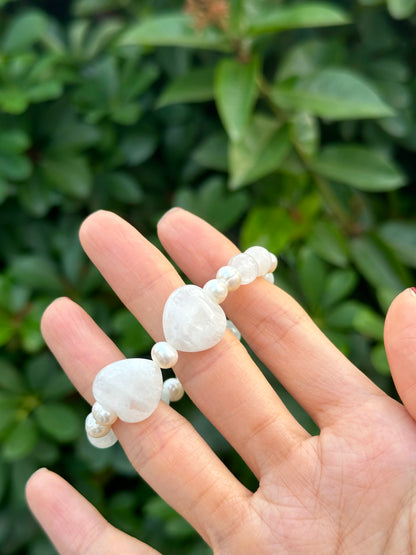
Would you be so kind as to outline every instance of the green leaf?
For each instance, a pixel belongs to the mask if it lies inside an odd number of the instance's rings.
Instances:
[[[387,117],[394,115],[393,111],[379,96],[372,84],[359,74],[344,68],[328,68],[320,71],[314,75],[298,79],[294,78],[275,85],[272,91],[272,98],[282,109],[292,109],[298,111],[305,111],[327,119],[334,120]]]
[[[348,144],[333,144],[325,147],[311,162],[313,169],[321,175],[364,191],[375,192],[380,192],[394,190],[406,185],[406,177],[398,167],[389,159],[387,155],[365,146]]]
[[[41,430],[54,439],[59,442],[66,443],[75,440],[81,432],[82,425],[80,417],[74,409],[62,403],[46,403],[41,405],[35,410],[34,415]]]
[[[170,82],[158,99],[157,106],[159,108],[178,103],[192,103],[208,101],[214,99],[214,68],[210,67],[193,69],[190,72]]]
[[[27,133],[20,129],[8,129],[10,130],[0,132],[0,151],[6,155],[23,153],[30,147],[31,139]]]
[[[280,6],[262,10],[251,20],[249,30],[249,35],[254,36],[267,33],[293,29],[339,25],[350,23],[350,19],[344,10],[328,3],[320,2],[309,2],[307,3],[301,3],[291,6]]]
[[[228,229],[240,219],[250,204],[250,197],[243,191],[231,193],[227,191],[224,178],[220,177],[214,175],[206,180],[197,191],[190,189],[182,189],[177,192],[174,197],[174,205],[182,207],[203,218],[216,228],[223,231]]]
[[[344,267],[347,265],[349,256],[347,239],[333,222],[329,220],[320,220],[315,223],[308,243],[311,248],[325,260],[337,266]]]
[[[131,28],[124,33],[119,41],[120,46],[134,45],[151,46],[179,46],[227,51],[229,47],[226,39],[222,33],[214,28],[210,27],[202,31],[194,29],[192,18],[184,14],[169,14],[165,15],[154,16],[144,20]]]
[[[397,261],[392,253],[374,238],[370,236],[364,236],[353,239],[350,244],[351,251],[354,261],[360,271],[367,281],[376,288],[389,290],[397,294],[410,284],[410,277],[403,267]]]
[[[91,192],[92,186],[92,177],[87,158],[81,156],[69,154],[66,155],[62,154],[52,154],[47,158],[41,162],[41,167],[44,177],[52,187],[64,193],[79,199],[87,198]]]
[[[16,330],[12,315],[7,312],[0,310],[0,346],[5,345],[8,343],[15,333]]]
[[[201,165],[219,171],[228,171],[228,138],[224,132],[220,131],[220,132],[207,136],[203,141],[192,153],[192,159]]]
[[[334,328],[347,330],[351,329],[373,339],[383,340],[384,321],[383,317],[366,305],[360,302],[352,300],[353,301],[347,301],[334,308],[327,316],[327,324]]]
[[[25,391],[25,387],[21,376],[17,369],[9,362],[5,359],[1,358],[0,361],[0,388],[14,393],[21,393]]]
[[[243,63],[234,59],[224,59],[218,64],[215,75],[215,96],[217,108],[225,128],[231,140],[235,142],[241,139],[248,125],[258,94],[257,78],[259,69],[258,58],[253,58],[249,63]]]
[[[335,270],[330,274],[326,280],[324,293],[322,299],[322,307],[328,308],[334,305],[351,294],[357,286],[359,280],[358,275],[354,270]]]
[[[48,25],[48,21],[45,15],[41,12],[37,10],[31,10],[22,13],[15,18],[7,30],[3,42],[3,51],[7,53],[14,53],[19,51],[23,51],[30,47],[45,35]]]
[[[256,115],[248,127],[242,140],[238,143],[232,143],[229,154],[230,160],[230,171],[231,175],[230,186],[233,189],[237,189],[243,186],[251,183],[277,170],[282,164],[290,152],[291,146],[289,135],[289,130],[287,126],[280,127],[278,123],[273,119],[264,116]]]
[[[375,368],[377,372],[383,375],[387,376],[391,375],[389,363],[387,357],[386,351],[383,343],[380,343],[373,348],[371,352],[371,361]]]
[[[387,0],[387,6],[390,13],[395,19],[404,19],[410,17],[415,12],[416,8],[416,0]]]
[[[300,112],[295,114],[290,123],[291,127],[291,138],[303,154],[309,157],[315,155],[319,147],[320,135],[320,131],[317,119],[309,114],[304,112]]]
[[[381,225],[378,231],[378,236],[393,250],[395,254],[402,262],[411,267],[416,268],[416,222],[412,221],[389,221]]]
[[[156,131],[151,127],[141,126],[140,129],[133,132],[127,132],[122,138],[120,144],[120,150],[128,166],[135,166],[141,164],[150,158],[156,150],[158,145],[158,136]]]
[[[143,198],[143,193],[137,181],[130,175],[128,173],[119,171],[110,173],[103,176],[100,181],[108,188],[112,197],[121,202],[128,204],[138,204]]]
[[[120,347],[127,356],[133,356],[134,353],[143,353],[150,349],[152,341],[149,335],[143,327],[139,323],[135,317],[126,309],[118,311],[113,321],[113,330],[120,336],[119,343]]]
[[[325,291],[325,285],[327,270],[327,265],[308,248],[302,248],[298,257],[298,277],[301,285],[302,291],[305,296],[312,311],[316,309]]]
[[[17,257],[12,263],[10,267],[10,275],[18,284],[30,287],[32,289],[55,293],[62,293],[63,286],[56,268],[50,260],[39,255],[26,255]]]
[[[26,179],[31,176],[32,170],[32,165],[29,159],[23,155],[17,154],[6,154],[0,153],[0,175],[7,180],[16,181],[21,181]]]
[[[38,439],[37,429],[34,423],[30,418],[26,418],[19,423],[11,432],[3,443],[3,456],[6,461],[14,461],[22,458],[28,455],[34,448]]]

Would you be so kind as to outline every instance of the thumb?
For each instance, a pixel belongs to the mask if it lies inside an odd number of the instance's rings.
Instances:
[[[386,318],[384,336],[386,350],[393,379],[401,399],[410,415],[416,420],[416,288],[408,288],[396,297],[390,307]]]

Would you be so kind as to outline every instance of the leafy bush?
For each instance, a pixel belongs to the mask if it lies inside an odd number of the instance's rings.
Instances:
[[[206,548],[186,523],[140,481],[118,447],[97,457],[82,435],[82,420],[88,411],[45,347],[38,328],[42,311],[55,296],[68,295],[83,305],[129,356],[147,352],[152,341],[119,303],[81,251],[76,232],[84,216],[100,207],[118,212],[153,240],[156,220],[174,203],[198,213],[242,245],[261,244],[280,255],[279,284],[298,298],[337,346],[388,392],[394,394],[382,341],[384,313],[395,294],[412,283],[416,261],[416,233],[413,153],[416,147],[414,52],[416,0],[346,0],[335,3],[267,0],[188,0],[186,14],[181,1],[79,0],[63,3],[0,1],[0,233],[1,253],[0,294],[0,501],[0,540],[3,554],[46,555],[53,552],[28,513],[23,496],[24,480],[39,466],[46,465],[65,475],[115,524],[167,553],[206,554]],[[186,399],[179,407],[249,488],[256,483],[241,461]],[[313,424],[277,384],[276,388],[300,420],[313,432]]]

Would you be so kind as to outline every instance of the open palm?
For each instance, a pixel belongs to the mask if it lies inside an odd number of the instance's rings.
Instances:
[[[150,418],[138,424],[117,423],[113,428],[132,463],[143,478],[196,529],[217,554],[350,554],[410,553],[416,549],[416,386],[416,298],[410,289],[398,296],[390,309],[386,324],[386,346],[391,367],[404,407],[384,394],[337,350],[291,297],[262,278],[230,295],[222,306],[255,352],[318,424],[321,434],[312,438],[293,418],[240,343],[230,332],[215,348],[199,353],[182,353],[175,370],[188,395],[245,460],[260,482],[257,492],[251,493],[232,475],[191,426],[173,408],[161,403]],[[110,212],[97,212],[84,221],[80,234],[85,251],[123,302],[156,340],[162,340],[162,309],[170,293],[183,282],[167,259],[131,226]],[[36,473],[27,484],[27,495],[30,506],[61,555],[144,554],[156,553],[151,547],[111,527],[85,499],[56,474],[45,471]],[[89,402],[93,401],[91,388],[95,374],[104,366],[124,356],[81,308],[68,299],[58,299],[47,309],[41,325],[45,339],[71,380]],[[169,212],[159,224],[159,237],[167,252],[194,283],[201,285],[213,276],[239,250],[209,224],[180,209]]]

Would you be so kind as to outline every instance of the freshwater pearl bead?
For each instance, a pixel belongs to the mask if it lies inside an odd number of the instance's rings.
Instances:
[[[263,247],[259,246],[255,246],[247,249],[245,253],[252,257],[256,261],[258,268],[258,276],[263,276],[270,271],[271,259],[269,251]]]
[[[226,317],[221,307],[212,301],[208,294],[202,289],[194,285],[186,285],[174,291],[168,299],[163,312],[163,329],[167,342],[180,351],[191,352],[198,352],[211,348],[221,340],[226,330]]]
[[[275,254],[269,252],[269,254],[271,261],[271,265],[269,268],[268,272],[273,272],[277,269],[278,265],[278,259]]]
[[[237,269],[231,266],[224,266],[219,269],[215,278],[223,280],[227,283],[228,291],[234,291],[238,289],[241,284],[241,276]]]
[[[257,278],[258,274],[258,267],[256,261],[249,254],[242,253],[235,256],[229,261],[229,265],[237,269],[241,276],[241,284],[249,284]]]
[[[105,408],[100,403],[96,402],[92,407],[92,414],[97,423],[106,426],[111,426],[117,419],[117,414],[112,411]]]
[[[159,367],[164,369],[171,368],[177,363],[178,359],[178,352],[173,346],[166,342],[157,342],[153,347],[151,351],[151,358]]]
[[[178,401],[182,398],[184,394],[184,390],[182,385],[180,381],[176,378],[169,378],[164,382],[162,396],[163,392],[167,392],[169,396],[169,401],[174,402]]]
[[[274,274],[272,273],[268,273],[264,275],[264,278],[269,282],[273,284],[274,284]]]
[[[239,340],[241,340],[241,333],[232,321],[228,320],[227,321],[227,327],[235,336]]]
[[[96,421],[92,413],[91,413],[86,417],[85,424],[85,429],[88,435],[95,438],[99,438],[105,436],[109,432],[110,426],[106,425],[100,424]]]
[[[87,437],[89,441],[94,447],[102,449],[108,448],[114,445],[118,440],[115,434],[111,428],[110,427],[110,431],[105,435],[103,437],[97,438],[90,436],[87,432]]]
[[[223,279],[214,279],[209,281],[204,285],[203,289],[213,301],[219,304],[223,302],[226,298],[228,294],[228,289],[227,282]]]
[[[163,384],[161,369],[151,360],[145,359],[124,359],[110,364],[102,369],[97,375],[93,384],[93,395],[100,404],[116,413],[121,420],[132,423],[141,421],[149,417],[155,410],[160,400]]]

